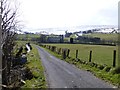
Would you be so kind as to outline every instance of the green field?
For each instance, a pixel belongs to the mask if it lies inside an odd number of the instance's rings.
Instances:
[[[101,65],[105,64],[111,66],[113,61],[113,50],[116,50],[118,55],[118,51],[117,46],[108,46],[96,45],[92,45],[78,44],[48,44],[46,45],[57,46],[59,48],[66,48],[70,49],[70,55],[69,56],[73,58],[75,58],[76,54],[75,55],[77,49],[79,51],[78,56],[79,59],[87,61],[89,60],[89,53],[91,49],[92,51],[92,62],[98,63],[99,64],[103,64]],[[117,55],[116,58],[117,60]]]
[[[32,39],[33,38],[39,38],[41,36],[37,34],[19,34],[18,33],[17,38],[21,40],[23,39],[27,39],[28,41]]]
[[[114,41],[118,41],[118,34],[115,33],[114,35],[114,33],[110,34],[105,34],[97,33],[94,33],[90,34],[85,34],[82,36],[95,37],[101,38],[101,40],[107,40]]]

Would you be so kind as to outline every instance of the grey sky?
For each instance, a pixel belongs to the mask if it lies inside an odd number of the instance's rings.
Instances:
[[[118,21],[118,1],[120,0],[20,0],[21,5],[20,6],[21,13],[21,17],[20,17],[24,23],[27,29],[28,28],[36,29],[41,28],[48,28],[65,27],[69,27],[83,25],[117,25]]]

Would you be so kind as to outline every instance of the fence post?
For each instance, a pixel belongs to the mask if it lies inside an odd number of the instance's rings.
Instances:
[[[50,46],[48,46],[49,51],[50,50]]]
[[[89,60],[90,63],[92,59],[92,51],[90,51]]]
[[[114,50],[113,53],[113,67],[117,66],[116,65],[116,50]]]
[[[66,59],[66,49],[62,49],[62,53],[63,59]]]
[[[76,50],[76,58],[78,58],[78,50]]]
[[[61,54],[61,48],[58,48],[58,54]]]
[[[68,49],[67,52],[67,57],[69,57],[70,49]]]

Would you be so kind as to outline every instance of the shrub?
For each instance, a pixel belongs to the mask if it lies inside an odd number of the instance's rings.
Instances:
[[[84,62],[82,60],[78,60],[80,61],[78,62],[82,64]]]
[[[83,64],[87,63],[85,62],[87,61],[82,61]]]
[[[94,62],[90,62],[87,64],[93,67],[96,65]]]
[[[80,59],[76,58],[75,60],[76,62],[80,61]]]
[[[101,65],[98,65],[98,69],[103,70],[105,66]]]
[[[111,68],[112,67],[106,66],[104,69],[104,71],[109,72]]]
[[[120,74],[120,67],[118,67],[116,68],[111,71],[113,75],[114,74]]]
[[[95,63],[94,67],[97,67],[98,65],[99,64]]]

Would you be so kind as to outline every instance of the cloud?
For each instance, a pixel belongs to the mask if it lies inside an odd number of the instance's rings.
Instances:
[[[84,25],[97,24],[95,25],[102,24],[117,24],[117,6],[118,0],[82,0],[21,0],[21,9],[23,14],[22,15],[22,20],[23,18],[26,23],[26,26],[30,28],[43,28],[60,27],[68,27],[73,26]]]

